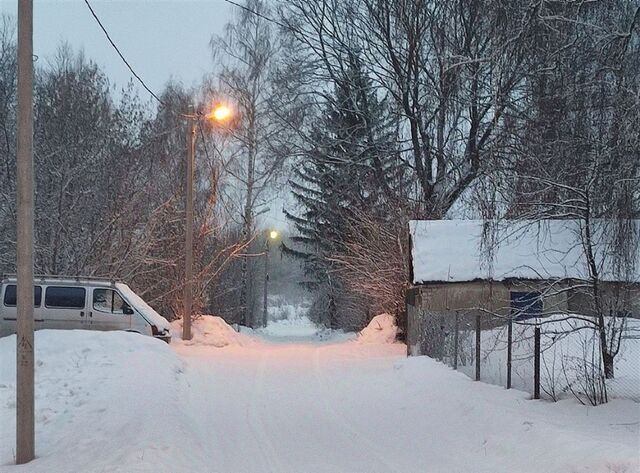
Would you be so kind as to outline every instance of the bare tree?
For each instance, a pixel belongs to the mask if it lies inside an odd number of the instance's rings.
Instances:
[[[243,322],[251,327],[254,323],[254,306],[256,295],[253,287],[255,271],[251,255],[261,252],[252,245],[257,234],[256,215],[268,202],[267,190],[271,188],[281,166],[282,156],[278,155],[270,144],[274,135],[278,131],[269,104],[272,96],[271,75],[278,52],[278,43],[272,32],[272,25],[261,16],[269,14],[269,8],[263,0],[249,0],[246,5],[248,9],[261,15],[253,14],[246,10],[240,10],[235,20],[227,25],[224,37],[215,37],[210,41],[214,57],[222,67],[218,78],[219,86],[216,92],[228,98],[236,109],[237,118],[229,129],[232,138],[229,144],[231,149],[224,169],[227,181],[231,183],[228,188],[235,198],[227,200],[228,205],[238,209],[234,212],[242,229],[241,245],[247,249],[242,257],[240,293],[240,301]]]

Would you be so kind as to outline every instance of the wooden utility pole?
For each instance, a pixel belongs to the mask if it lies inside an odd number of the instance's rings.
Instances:
[[[33,186],[33,0],[18,0],[18,38],[17,119],[17,184],[17,325],[16,349],[17,353],[16,390],[16,464],[22,464],[32,461],[35,455],[34,402],[34,331],[33,246],[34,193]]]
[[[269,271],[269,261],[270,255],[269,253],[270,249],[269,238],[268,234],[265,241],[265,247],[264,270],[264,281],[263,304],[263,309],[262,326],[265,327],[267,326],[268,318],[268,293]]]
[[[191,328],[192,301],[193,265],[193,210],[194,162],[196,135],[197,118],[192,109],[188,117],[187,136],[187,154],[186,177],[185,229],[185,270],[184,293],[183,336],[182,334],[183,341],[192,339]]]

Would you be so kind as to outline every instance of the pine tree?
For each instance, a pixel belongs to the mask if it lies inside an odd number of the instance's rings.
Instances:
[[[341,252],[350,235],[350,224],[361,212],[376,213],[379,218],[384,218],[386,203],[394,200],[401,174],[395,163],[393,124],[390,120],[386,103],[378,99],[370,80],[364,73],[358,59],[354,57],[343,79],[335,83],[333,93],[325,105],[321,119],[310,132],[312,143],[290,182],[293,195],[302,210],[299,214],[286,213],[299,235],[292,237],[297,248],[282,247],[284,251],[303,260],[306,273],[311,279],[303,284],[316,292],[316,299],[311,316],[331,327],[360,325],[367,314],[366,302],[348,291],[345,284],[336,273],[337,268],[331,257]]]

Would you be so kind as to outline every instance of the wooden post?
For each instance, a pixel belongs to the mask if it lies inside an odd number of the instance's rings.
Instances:
[[[183,341],[192,339],[191,328],[192,306],[193,260],[193,208],[194,162],[197,120],[191,109],[187,131],[186,195],[185,210],[185,270],[184,293],[183,336],[182,334]]]
[[[511,390],[512,382],[512,338],[513,320],[510,316],[508,323],[507,346],[507,377],[506,388]]]
[[[534,335],[534,399],[540,399],[540,356],[541,346],[540,348],[541,331],[539,326],[536,325]]]
[[[459,314],[457,310],[455,312],[454,339],[454,352],[453,367],[456,371],[458,367],[458,352],[459,346],[458,348],[459,340]]]
[[[34,397],[34,323],[33,311],[34,305],[33,270],[33,207],[34,201],[33,180],[33,0],[18,0],[18,42],[17,115],[16,189],[17,193],[17,302],[16,353],[17,357],[16,386],[16,464],[24,464],[34,459],[35,452]]]
[[[475,380],[480,382],[480,368],[481,346],[481,316],[476,314],[476,344],[475,348],[476,356],[476,375]]]
[[[264,267],[264,273],[263,308],[262,326],[266,328],[268,321],[268,293],[269,271],[270,246],[269,241],[270,235],[267,234],[265,242]]]

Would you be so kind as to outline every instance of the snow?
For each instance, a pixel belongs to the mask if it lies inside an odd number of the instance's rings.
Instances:
[[[240,346],[246,344],[252,343],[253,339],[243,334],[237,332],[219,316],[205,315],[193,318],[191,327],[192,339],[186,341],[182,340],[182,333],[183,327],[182,318],[171,323],[172,340],[176,343],[186,345],[194,345],[209,346],[219,348],[230,346]]]
[[[250,472],[361,473],[419,472],[520,473],[537,472],[572,473],[639,472],[639,446],[640,404],[619,400],[595,408],[582,406],[572,399],[559,402],[531,401],[526,393],[476,382],[426,357],[406,358],[403,344],[338,342],[270,343],[254,333],[255,343],[214,346],[170,344],[132,333],[44,330],[36,333],[36,419],[37,459],[27,465],[13,466],[15,419],[15,336],[0,338],[0,470],[4,473],[24,472],[37,473],[115,473]],[[216,324],[205,318],[207,328]]]
[[[322,330],[306,316],[298,316],[293,318],[269,321],[268,326],[259,331],[260,333],[271,339],[279,339],[284,338],[290,341],[292,337],[299,338],[312,338],[317,337]]]
[[[151,307],[139,296],[124,283],[115,283],[116,287],[131,306],[140,312],[143,317],[149,322],[156,326],[159,330],[159,332],[163,332],[165,330],[170,331],[171,327],[167,319],[163,317],[159,314]]]
[[[575,220],[549,220],[539,223],[528,221],[513,221],[500,225],[496,237],[497,244],[490,266],[481,254],[483,220],[435,220],[431,221],[411,221],[409,230],[412,239],[413,283],[418,284],[428,282],[456,282],[483,279],[503,280],[509,278],[534,279],[552,279],[563,278],[588,279],[588,270],[580,237],[580,222]],[[607,269],[610,262],[606,257],[605,227],[606,221],[602,221],[600,225],[595,224],[596,258],[603,267],[602,280],[616,280],[614,274]],[[640,263],[631,279],[640,282]],[[640,221],[635,221],[636,229],[640,233]]]
[[[357,340],[360,343],[375,343],[380,344],[393,343],[396,341],[398,328],[396,324],[395,317],[386,313],[375,316],[370,322],[359,334]]]

